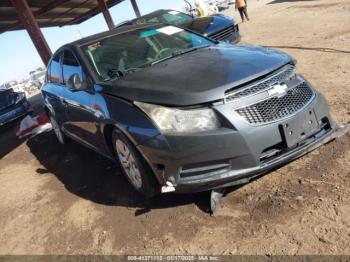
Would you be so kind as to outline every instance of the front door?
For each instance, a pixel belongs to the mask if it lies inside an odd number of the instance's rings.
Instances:
[[[70,136],[96,149],[96,136],[99,131],[96,124],[94,112],[92,108],[94,97],[94,92],[89,90],[81,91],[71,91],[67,86],[68,79],[74,74],[78,74],[81,80],[86,80],[86,76],[83,71],[83,70],[78,61],[72,52],[66,49],[64,52],[62,64],[62,70],[64,86],[62,92],[63,103],[66,108],[66,117],[65,122],[63,125],[65,132]]]

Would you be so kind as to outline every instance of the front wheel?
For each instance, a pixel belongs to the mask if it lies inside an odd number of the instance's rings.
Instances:
[[[122,171],[134,189],[143,195],[143,196],[148,198],[154,196],[157,192],[157,182],[152,171],[145,161],[141,155],[134,146],[123,133],[116,129],[114,130],[112,139],[116,157],[121,167]]]

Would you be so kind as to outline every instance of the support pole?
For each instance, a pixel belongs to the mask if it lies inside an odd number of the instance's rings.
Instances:
[[[26,0],[11,0],[12,4],[15,8],[16,12],[24,27],[27,31],[42,60],[45,65],[47,65],[51,57],[52,53],[40,28]]]
[[[100,9],[102,12],[104,16],[106,22],[109,29],[110,30],[112,30],[114,27],[114,23],[105,0],[98,0],[99,5]]]
[[[141,14],[139,10],[138,6],[136,2],[136,0],[131,0],[131,3],[135,13],[138,18],[139,16],[140,18]]]

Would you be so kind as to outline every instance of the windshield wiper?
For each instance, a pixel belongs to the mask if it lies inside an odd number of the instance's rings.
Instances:
[[[129,68],[126,70],[122,71],[124,75],[125,74],[132,73],[138,71],[142,69],[143,68]]]
[[[104,79],[104,81],[110,81],[114,79],[118,79],[124,77],[126,73],[127,74],[135,72],[141,69],[142,68],[129,68],[123,71],[115,69],[109,69],[107,73],[108,74],[108,78]]]
[[[211,46],[209,45],[203,45],[195,47],[194,47],[182,50],[179,50],[175,51],[169,56],[153,62],[152,61],[151,65],[157,64],[169,59],[185,54],[191,52],[195,51],[199,49],[205,48]]]
[[[182,50],[175,51],[172,55],[174,56],[172,57],[177,56],[187,53],[198,50],[199,49],[205,48],[211,46],[207,44],[208,45],[203,45],[199,46],[186,49]]]

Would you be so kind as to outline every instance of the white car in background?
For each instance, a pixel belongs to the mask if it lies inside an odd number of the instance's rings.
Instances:
[[[21,84],[16,81],[10,81],[2,85],[5,89],[12,89],[13,91],[18,93],[19,92],[25,92],[24,88],[23,88],[22,84]]]
[[[205,2],[210,6],[215,6],[217,8],[218,12],[224,11],[225,10],[229,8],[231,4],[232,4],[236,1],[219,0],[209,0]]]
[[[31,84],[35,86],[40,89],[45,80],[46,70],[45,68],[39,68],[35,70],[30,72],[30,80]]]
[[[234,5],[236,1],[234,0],[199,0],[195,1],[195,5],[192,5],[188,0],[184,0],[187,5],[186,7],[180,8],[173,8],[173,10],[175,10],[189,14],[194,17],[201,16],[203,16],[203,15],[199,9],[204,9],[206,10],[204,16],[210,15],[216,14],[221,12],[229,8],[231,6],[229,5]]]

